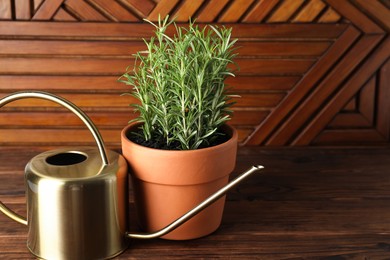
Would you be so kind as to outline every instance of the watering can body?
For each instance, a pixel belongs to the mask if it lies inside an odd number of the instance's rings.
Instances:
[[[0,201],[0,211],[20,223],[28,226],[28,236],[27,245],[30,251],[39,258],[60,260],[65,259],[80,260],[112,258],[121,253],[127,248],[130,239],[148,239],[155,238],[165,235],[184,223],[223,196],[226,192],[253,173],[263,168],[262,166],[253,166],[189,211],[162,229],[152,233],[140,234],[127,232],[128,228],[128,185],[127,162],[121,155],[113,151],[106,150],[100,133],[90,119],[77,107],[69,101],[46,92],[30,91],[15,93],[0,99],[0,108],[13,101],[24,98],[37,98],[49,100],[64,106],[79,117],[89,129],[97,143],[97,148],[76,147],[57,149],[41,153],[30,160],[25,169],[25,180],[27,203],[27,219],[23,218],[8,208]]]
[[[112,151],[107,152],[110,164],[102,168],[98,150],[94,148],[76,147],[78,148],[66,148],[44,152],[32,158],[26,167],[25,174],[28,220],[28,235],[27,246],[34,255],[46,259],[100,259],[113,257],[127,248],[128,240],[124,238],[127,230],[127,192],[128,188],[127,167],[125,159],[120,155]]]
[[[25,169],[25,183],[27,203],[27,220],[13,212],[0,202],[0,211],[16,221],[28,226],[27,246],[32,253],[42,259],[105,259],[114,257],[126,249],[129,241],[126,236],[127,227],[128,187],[127,163],[121,155],[113,151],[106,150],[101,136],[95,125],[83,111],[67,100],[49,93],[37,91],[28,91],[15,93],[0,99],[0,107],[18,99],[31,98],[45,99],[61,105],[77,115],[90,131],[96,142],[98,148],[78,147],[72,147],[53,150],[41,153],[30,160]]]

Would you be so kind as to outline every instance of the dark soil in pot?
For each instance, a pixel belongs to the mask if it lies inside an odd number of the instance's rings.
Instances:
[[[173,142],[169,145],[166,144],[165,140],[158,137],[154,137],[150,140],[145,140],[143,136],[142,130],[143,129],[139,128],[131,132],[126,135],[128,139],[137,144],[147,147],[156,149],[169,150],[181,150],[179,142]],[[223,143],[229,140],[230,136],[220,129],[218,129],[210,138],[210,142],[207,144],[203,144],[197,149],[200,149],[215,146]]]

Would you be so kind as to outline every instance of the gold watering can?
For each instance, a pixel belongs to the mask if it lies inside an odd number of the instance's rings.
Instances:
[[[121,155],[113,151],[106,150],[101,136],[96,127],[83,111],[72,103],[60,97],[44,92],[18,92],[0,99],[0,108],[13,101],[26,98],[37,98],[52,101],[61,105],[68,109],[79,117],[89,129],[95,140],[98,148],[76,147],[57,149],[41,153],[30,160],[25,169],[25,180],[27,207],[27,219],[16,214],[0,202],[0,210],[11,219],[28,226],[28,234],[27,245],[32,254],[43,259],[105,259],[117,256],[127,248],[131,238],[147,239],[160,237],[175,229],[225,194],[229,190],[254,172],[263,168],[262,166],[254,166],[209,197],[197,206],[164,228],[154,233],[138,234],[128,232],[128,182],[127,163]]]

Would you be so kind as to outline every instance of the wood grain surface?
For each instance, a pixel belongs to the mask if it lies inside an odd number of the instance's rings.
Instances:
[[[116,259],[390,259],[390,147],[364,148],[279,148],[243,147],[239,149],[237,165],[232,177],[243,171],[253,164],[262,164],[266,168],[229,192],[221,227],[214,233],[206,237],[188,241],[170,241],[159,239],[141,241],[133,240],[128,250]],[[47,148],[33,149],[21,147],[7,148],[1,147],[0,152],[0,199],[21,215],[26,215],[23,182],[23,168],[29,159]],[[0,259],[35,259],[26,248],[27,228],[0,214]],[[134,219],[132,192],[130,190],[130,219]],[[136,224],[132,221],[131,230],[137,230]]]
[[[146,48],[142,39],[152,37],[154,28],[142,19],[155,20],[168,14],[184,25],[191,19],[203,24],[223,25],[233,28],[233,37],[238,38],[237,77],[226,81],[233,92],[242,96],[234,107],[235,114],[232,123],[239,129],[241,146],[273,146],[386,145],[390,143],[389,88],[389,59],[390,5],[388,0],[157,0],[0,0],[0,97],[19,90],[38,89],[65,96],[79,105],[93,116],[97,113],[109,123],[99,127],[121,130],[126,122],[135,116],[128,104],[134,101],[127,96],[121,97],[129,88],[117,82],[118,77],[134,64],[133,53]],[[6,107],[0,114],[4,121],[15,122],[10,116],[10,109],[20,121],[13,126],[0,124],[0,129],[5,135],[0,136],[0,145],[12,146],[13,140],[19,136],[18,129],[33,129],[39,134],[39,126],[46,135],[52,129],[51,136],[45,143],[37,142],[33,139],[22,141],[31,146],[44,145],[54,145],[58,126],[51,115],[41,125],[29,124],[29,118],[42,111],[53,113],[59,109],[45,103],[39,105],[33,100],[16,107]],[[118,147],[119,136],[109,135],[105,138],[110,145]],[[124,119],[124,111],[128,112],[127,120],[109,120],[118,116]],[[67,122],[62,120],[63,128],[69,129]],[[73,142],[77,143],[82,139],[76,136]],[[83,130],[75,128],[75,133]]]

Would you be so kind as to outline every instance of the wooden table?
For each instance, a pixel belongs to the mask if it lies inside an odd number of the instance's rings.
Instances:
[[[390,259],[390,147],[362,148],[270,148],[254,147],[252,148],[240,148],[235,175],[254,164],[263,164],[266,168],[262,173],[252,177],[229,194],[221,227],[212,235],[192,241],[170,241],[158,239],[144,241],[134,240],[128,250],[116,259],[261,259],[312,258],[333,257],[328,259]],[[23,216],[25,212],[23,182],[22,174],[24,166],[28,160],[41,151],[36,149],[0,148],[0,198]],[[26,247],[26,227],[12,221],[0,214],[0,259],[34,259]]]

